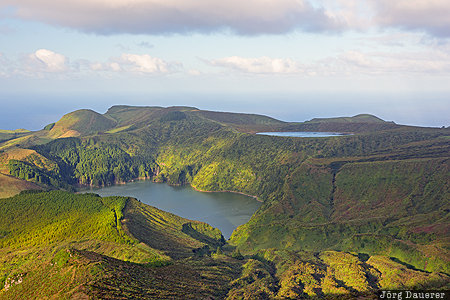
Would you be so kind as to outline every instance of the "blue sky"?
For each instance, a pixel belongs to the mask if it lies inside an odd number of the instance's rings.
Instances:
[[[245,1],[191,0],[28,0],[3,0],[0,4],[0,102],[5,109],[0,111],[0,128],[11,129],[22,127],[35,130],[60,118],[63,114],[78,108],[91,108],[100,112],[115,104],[150,105],[188,105],[205,109],[261,113],[291,121],[304,121],[312,118],[371,113],[398,123],[428,126],[450,126],[450,2],[445,0],[252,0]]]

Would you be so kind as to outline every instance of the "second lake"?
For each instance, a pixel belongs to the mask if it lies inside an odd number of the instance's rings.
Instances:
[[[350,135],[348,134],[333,132],[260,132],[256,134],[263,135],[275,136],[290,137],[328,137],[339,136]]]

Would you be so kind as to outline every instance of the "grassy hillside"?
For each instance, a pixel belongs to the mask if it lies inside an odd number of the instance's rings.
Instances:
[[[325,118],[315,118],[309,121],[304,122],[306,123],[383,123],[387,122],[373,115],[367,114],[360,114],[352,117],[347,117]]]
[[[0,174],[0,198],[5,198],[13,196],[25,190],[38,190],[43,188],[31,182],[25,181],[9,175]]]
[[[111,282],[107,279],[119,269],[125,268],[133,272],[148,273],[148,277],[159,277],[151,266],[162,266],[175,263],[172,258],[190,258],[198,254],[205,254],[223,244],[223,237],[219,231],[204,223],[188,220],[143,204],[135,200],[124,197],[110,197],[102,198],[94,194],[74,194],[58,191],[51,192],[24,192],[11,198],[0,199],[0,213],[5,217],[0,220],[0,254],[5,259],[0,266],[0,298],[12,299],[23,298],[32,299],[58,294],[62,296],[84,291],[87,287],[94,294],[106,289]],[[182,276],[183,281],[175,278],[165,284],[173,287],[175,282],[189,281],[188,274]],[[122,285],[127,283],[119,276],[116,281]],[[165,289],[161,286],[154,290]]]
[[[73,136],[88,135],[100,132],[103,132],[115,127],[116,123],[115,121],[100,114],[91,110],[87,110],[78,110],[68,114],[64,115],[59,121],[55,123],[49,131],[50,137],[55,138],[69,137]]]
[[[336,162],[325,165],[317,165],[321,161],[303,163],[298,169],[291,174],[289,180],[285,183],[283,196],[271,202],[247,223],[234,232],[230,241],[244,251],[252,251],[256,248],[270,248],[317,251],[328,249],[354,251],[371,254],[383,254],[391,256],[422,270],[449,272],[448,232],[449,226],[448,207],[449,191],[449,159],[424,159],[422,160],[390,161],[363,163],[346,163],[338,170],[334,169]],[[277,235],[277,239],[270,238]]]
[[[372,256],[372,257],[345,252],[327,251],[318,253],[308,252],[297,252],[282,250],[268,249],[259,252],[250,258],[245,260],[241,276],[232,282],[232,288],[228,294],[228,299],[306,299],[310,298],[317,299],[354,299],[358,297],[372,299],[374,290],[381,289],[405,289],[409,288],[430,289],[434,288],[439,289],[449,287],[449,278],[446,274],[428,273],[412,270],[386,257],[380,256]]]
[[[0,128],[0,143],[5,142],[9,140],[17,138],[27,134],[31,132],[25,129],[7,130],[1,130]]]
[[[200,190],[215,191],[234,191],[256,196],[264,203],[247,224],[242,225],[233,234],[228,245],[224,245],[219,233],[206,225],[172,216],[130,200],[120,209],[123,216],[118,236],[108,232],[86,237],[74,236],[76,246],[84,240],[101,240],[97,250],[88,242],[78,249],[79,260],[89,265],[99,261],[110,274],[121,268],[125,277],[142,271],[141,267],[117,261],[119,252],[143,260],[147,251],[174,264],[166,269],[171,275],[177,267],[192,273],[202,270],[222,283],[221,297],[244,298],[251,293],[261,293],[262,297],[288,297],[361,293],[370,293],[379,287],[442,287],[448,284],[448,277],[438,272],[450,273],[449,207],[450,129],[409,127],[383,121],[370,115],[296,123],[285,123],[263,116],[199,111],[191,107],[144,107],[114,106],[104,115],[84,111],[74,113],[93,119],[89,128],[65,125],[58,128],[78,130],[80,137],[60,138],[45,142],[43,138],[56,127],[29,135],[27,143],[3,144],[4,169],[8,173],[50,188],[69,189],[80,185],[105,185],[142,178],[173,184],[189,184]],[[247,134],[264,128],[269,131],[292,130],[353,132],[353,135],[324,138],[293,138]],[[359,276],[356,283],[342,274],[335,263],[341,260],[348,261],[349,268]],[[147,286],[130,278],[129,285],[108,288],[108,294],[119,288],[133,293],[131,286]],[[219,247],[219,253],[196,260],[192,259],[193,252],[202,255]],[[112,209],[100,201],[96,218]],[[201,281],[206,295],[212,295],[213,284]],[[31,242],[38,233],[30,237],[19,233],[16,238]],[[178,278],[174,286],[181,287],[183,281],[190,282],[188,276]],[[106,287],[92,289],[88,294],[94,295]],[[115,239],[120,237],[131,240],[125,244]],[[79,214],[87,221],[91,212]],[[207,264],[215,264],[217,273],[210,269]],[[122,281],[111,275],[120,286]],[[116,243],[111,248],[103,243]],[[23,156],[13,156],[15,150]],[[56,244],[65,244],[61,238]]]
[[[0,263],[0,299],[85,298],[115,299],[132,298],[159,299],[163,298],[184,299],[214,298],[218,299],[279,298],[296,298],[306,296],[371,295],[379,288],[447,288],[450,281],[448,275],[437,273],[428,273],[409,269],[384,256],[359,256],[351,253],[331,251],[317,253],[267,249],[244,256],[225,243],[219,231],[204,223],[188,220],[143,204],[134,199],[123,197],[110,197],[102,198],[94,194],[74,194],[58,191],[48,192],[24,192],[9,199],[0,199],[0,213],[9,217],[0,219],[0,254],[3,259]]]
[[[11,130],[1,130],[0,128],[0,134],[13,134],[24,133],[28,133],[31,131],[22,128],[21,129]]]

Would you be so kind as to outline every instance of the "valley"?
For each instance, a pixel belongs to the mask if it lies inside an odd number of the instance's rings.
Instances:
[[[85,192],[91,192],[103,196],[129,196],[137,199],[143,203],[150,205],[185,218],[201,221],[207,223],[220,230],[226,239],[230,237],[233,231],[239,226],[247,222],[253,214],[262,204],[254,198],[235,193],[223,192],[213,192],[211,193],[199,192],[186,185],[182,186],[172,186],[161,183],[155,183],[149,180],[143,180],[124,184],[89,189]]]
[[[450,129],[406,126],[384,121],[371,115],[313,120],[301,123],[285,122],[259,115],[205,111],[192,107],[147,107],[113,106],[104,115],[87,109],[75,111],[39,131],[5,132],[0,146],[0,190],[2,215],[10,216],[0,223],[1,253],[0,298],[11,299],[20,294],[27,295],[38,285],[42,285],[40,297],[48,297],[57,293],[69,298],[79,294],[95,298],[119,299],[124,293],[137,298],[180,297],[188,285],[193,299],[200,297],[239,299],[296,299],[300,297],[352,297],[358,295],[372,296],[377,290],[407,288],[446,289],[450,287],[449,269]],[[101,197],[91,193],[73,194],[82,187],[100,187],[129,182],[138,178],[173,185],[188,185],[201,191],[232,191],[254,196],[263,203],[247,222],[236,229],[227,242],[218,229],[207,224],[182,218],[159,210],[128,197]],[[325,137],[286,137],[255,134],[262,132],[300,132],[352,133],[348,135]],[[53,284],[57,278],[70,284],[61,288]],[[40,267],[51,281],[39,276]]]

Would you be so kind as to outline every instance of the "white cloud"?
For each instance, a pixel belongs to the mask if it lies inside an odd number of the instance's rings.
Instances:
[[[194,69],[191,69],[187,71],[188,74],[192,76],[198,76],[202,75],[202,72],[198,70]]]
[[[3,53],[0,52],[0,77],[6,77],[7,75],[7,65],[9,65],[9,64],[5,57]]]
[[[168,62],[160,58],[154,57],[147,54],[140,55],[136,54],[124,53],[119,57],[111,58],[106,62],[103,63],[99,62],[95,62],[89,63],[90,70],[95,71],[117,72],[128,73],[153,74],[165,74],[175,72],[182,68],[182,64],[177,62]]]
[[[40,49],[35,52],[29,55],[30,60],[31,64],[30,67],[36,71],[53,72],[63,72],[68,70],[68,62],[65,56],[46,49]]]
[[[346,28],[359,30],[364,29],[368,29],[373,24],[371,20],[374,14],[373,7],[365,0],[318,0],[324,8],[326,15],[333,19],[339,20],[345,24]]]
[[[267,76],[275,75],[282,76],[311,77],[356,77],[363,76],[382,77],[387,75],[420,77],[425,76],[450,77],[450,44],[436,45],[420,50],[406,51],[399,47],[397,52],[377,50],[379,51],[347,51],[310,62],[301,62],[290,58],[248,57],[233,56],[204,61],[210,66],[224,69],[227,73],[236,74],[243,73],[252,76],[258,75]],[[125,78],[130,75],[137,76],[163,76],[178,72],[187,76],[197,76],[201,75],[214,76],[212,72],[196,69],[184,69],[182,63],[170,61],[144,54],[123,53],[120,57],[113,57],[101,62],[77,59],[70,63],[68,58],[61,54],[45,49],[40,49],[31,54],[24,55],[16,59],[10,59],[0,52],[0,77],[21,77],[76,78],[94,76],[104,77],[119,76]]]
[[[398,27],[410,30],[422,30],[436,36],[450,37],[450,1],[446,0],[370,0],[375,12],[374,22],[382,26],[389,26]]]
[[[107,64],[107,67],[111,68],[109,69],[116,72],[122,71],[122,69],[120,65],[118,63],[114,62],[112,63]]]
[[[436,49],[417,52],[399,52],[395,53],[387,52],[372,52],[348,51],[337,56],[322,61],[322,66],[328,66],[325,68],[322,67],[322,72],[326,74],[342,76],[384,76],[388,75],[409,76],[437,76],[441,75],[450,76],[450,54],[449,54]]]
[[[129,64],[132,71],[140,72],[145,73],[168,73],[170,67],[168,63],[159,58],[155,58],[148,55],[124,54],[122,54],[121,59],[124,64]]]
[[[63,1],[47,0],[2,0],[0,8],[13,7],[7,11],[14,11],[14,16],[23,19],[36,20],[51,24],[74,28],[83,31],[101,34],[129,33],[138,34],[152,34],[229,31],[243,35],[266,34],[280,34],[297,30],[316,32],[342,31],[348,29],[365,30],[371,28],[397,27],[407,30],[420,30],[439,37],[450,37],[450,1],[446,0],[245,0],[85,0],[67,0]]]
[[[236,56],[206,61],[209,65],[219,67],[224,67],[236,72],[271,75],[272,74],[293,74],[310,77],[337,77],[346,76],[350,77],[367,76],[378,76],[395,75],[406,76],[439,75],[450,76],[450,54],[447,50],[447,47],[442,47],[424,51],[410,52],[399,52],[395,53],[387,52],[373,52],[347,51],[335,56],[324,58],[308,64],[301,64],[300,62],[290,59],[262,57],[258,58],[245,58]]]
[[[323,31],[334,30],[342,27],[342,23],[321,8],[316,8],[306,0],[206,0],[67,0],[63,1],[45,0],[3,0],[0,7],[8,5],[16,8],[16,16],[25,19],[38,20],[43,22],[75,28],[84,31],[103,34],[122,33],[147,33],[154,34],[167,33],[210,32],[228,30],[242,34],[274,34],[283,33],[298,29],[309,31]]]
[[[209,63],[214,66],[218,66],[225,67],[244,72],[249,73],[273,74],[277,73],[282,74],[297,73],[301,72],[301,65],[297,62],[290,59],[285,59],[265,57],[253,58],[247,58],[236,56],[230,56],[232,57],[227,57],[210,61]]]
[[[157,57],[153,57],[147,54],[140,55],[136,54],[124,53],[119,57],[112,57],[103,62],[97,62],[84,59],[76,59],[70,64],[69,59],[63,55],[47,49],[39,49],[33,53],[21,56],[17,59],[9,59],[0,52],[0,74],[2,77],[9,76],[44,77],[55,75],[61,78],[69,78],[97,74],[101,76],[105,75],[108,76],[119,73],[124,74],[135,74],[139,75],[150,74],[160,74],[160,75],[173,73],[181,70],[183,66],[178,62],[169,62]]]

